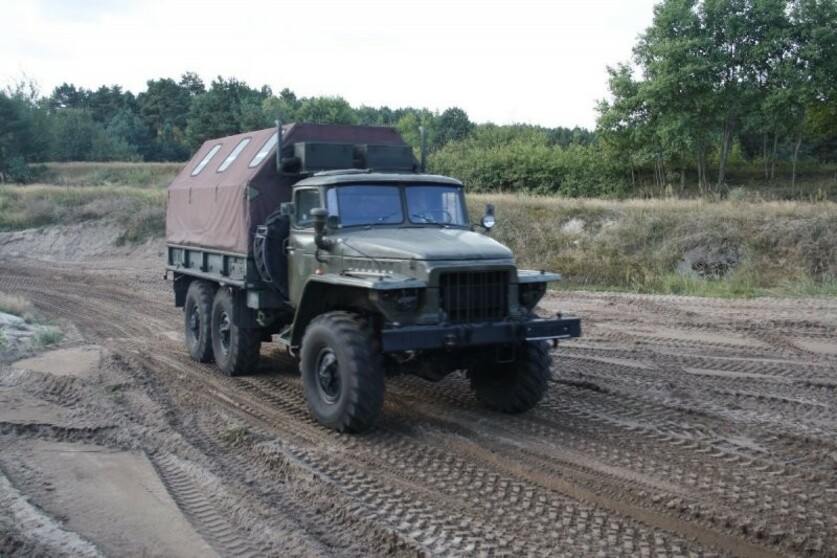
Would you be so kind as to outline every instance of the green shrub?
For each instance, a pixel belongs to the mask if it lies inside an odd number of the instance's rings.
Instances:
[[[50,329],[48,330],[44,330],[36,334],[31,344],[36,347],[43,347],[60,343],[63,338],[63,333],[57,330]]]

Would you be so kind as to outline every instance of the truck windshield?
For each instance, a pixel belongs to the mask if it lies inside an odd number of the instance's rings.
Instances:
[[[346,185],[330,189],[327,195],[327,206],[329,215],[339,215],[341,225],[345,227],[352,226],[402,223],[404,219],[400,191],[397,186]]]
[[[402,187],[391,185],[345,185],[331,188],[327,192],[327,207],[330,216],[339,216],[342,227],[403,224],[405,220],[405,209],[409,223],[417,225],[433,224],[438,225],[468,226],[461,188],[444,185],[410,185]]]
[[[408,213],[410,222],[419,224],[426,223],[464,226],[468,224],[465,214],[461,189],[457,187],[445,186],[419,185],[421,186],[410,186],[405,188]]]

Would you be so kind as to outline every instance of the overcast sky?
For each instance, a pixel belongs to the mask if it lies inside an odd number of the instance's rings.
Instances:
[[[427,107],[435,111],[458,105],[476,122],[514,123],[521,122],[553,126],[595,126],[595,101],[606,96],[606,66],[628,59],[638,34],[651,24],[654,0],[520,0],[503,2],[362,0],[231,1],[125,0],[0,0],[0,84],[5,85],[25,75],[36,80],[45,96],[64,81],[87,89],[116,83],[135,93],[145,90],[145,81],[195,71],[209,84],[217,76],[234,77],[257,88],[267,84],[277,93],[287,86],[299,96],[340,95],[355,105]]]

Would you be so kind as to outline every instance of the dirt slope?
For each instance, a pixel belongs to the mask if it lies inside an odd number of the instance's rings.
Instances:
[[[161,261],[149,257],[47,262],[0,256],[0,291],[25,293],[43,314],[72,323],[79,332],[66,343],[85,354],[97,347],[100,356],[76,374],[23,365],[0,367],[0,504],[0,542],[0,554],[117,554],[144,539],[146,555],[200,553],[210,547],[220,555],[328,556],[407,555],[666,555],[833,555],[837,540],[837,300],[771,300],[735,301],[609,294],[550,294],[542,306],[545,313],[561,309],[584,317],[585,337],[553,350],[555,373],[547,399],[532,412],[515,418],[487,412],[476,403],[463,377],[454,376],[434,385],[408,376],[389,381],[385,409],[376,429],[360,437],[324,431],[308,417],[295,362],[266,343],[261,374],[232,379],[188,360],[181,338],[181,313],[172,306],[171,285],[161,280]],[[93,521],[103,505],[116,507],[139,486],[146,493],[117,515]],[[94,466],[106,472],[80,483],[78,477]],[[158,511],[170,528],[163,531],[152,519]]]

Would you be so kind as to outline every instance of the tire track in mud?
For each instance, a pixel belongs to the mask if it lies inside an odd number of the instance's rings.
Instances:
[[[187,473],[183,471],[179,463],[171,454],[150,458],[159,477],[175,502],[199,534],[222,556],[259,556],[264,554],[264,550],[254,547],[247,539],[240,536],[240,531],[234,526],[215,508],[201,489],[192,481]]]
[[[677,515],[689,522],[702,522],[708,530],[723,529],[736,536],[744,535],[755,544],[763,544],[764,539],[772,539],[797,551],[803,550],[809,542],[814,547],[828,547],[818,527],[808,521],[810,513],[824,521],[830,533],[836,531],[829,510],[833,509],[834,502],[827,492],[833,489],[833,476],[787,471],[770,462],[745,459],[733,453],[721,452],[704,444],[679,440],[648,431],[636,430],[633,425],[602,422],[593,414],[579,417],[558,411],[545,420],[539,410],[534,417],[498,417],[492,421],[479,418],[480,410],[467,404],[457,405],[455,412],[447,412],[437,397],[428,397],[419,390],[411,400],[424,408],[426,416],[445,417],[452,430],[463,430],[461,422],[470,423],[480,433],[478,445],[498,454],[506,453],[511,461],[527,462],[527,456],[536,452],[532,470],[560,461],[563,451],[583,456],[584,469],[596,463],[595,476],[603,469],[635,472],[644,482],[638,482],[622,474],[586,485],[596,492],[616,491],[618,501],[634,502],[641,506],[655,508],[663,513]],[[766,506],[772,499],[781,505],[780,517],[761,525],[765,519]],[[552,470],[555,476],[561,478],[571,474],[566,466]],[[797,540],[789,540],[790,521],[801,535]],[[499,437],[508,445],[504,451],[490,441]],[[805,509],[794,514],[793,502]],[[650,489],[647,479],[654,479]],[[578,484],[585,485],[585,479],[581,478]],[[612,425],[624,432],[614,431]]]
[[[195,397],[234,413],[269,440],[239,448],[248,459],[223,458],[216,441],[182,423],[175,426],[188,439],[197,439],[206,459],[252,468],[257,463],[284,463],[284,472],[316,498],[323,490],[346,505],[321,512],[336,525],[362,526],[368,531],[367,550],[389,537],[391,548],[407,553],[605,553],[609,555],[654,552],[670,554],[715,550],[738,555],[766,555],[785,550],[819,552],[833,544],[837,526],[827,513],[834,508],[834,477],[813,458],[801,456],[810,447],[799,438],[768,437],[758,418],[778,403],[771,397],[777,378],[799,383],[793,369],[779,362],[797,359],[803,352],[747,342],[720,344],[650,334],[638,345],[628,337],[626,350],[618,334],[599,336],[586,346],[563,345],[569,364],[556,379],[588,378],[589,388],[561,384],[534,412],[522,417],[501,417],[478,408],[460,379],[430,385],[408,377],[389,382],[386,409],[377,429],[365,436],[351,437],[326,432],[310,420],[298,380],[287,374],[228,379],[210,367],[190,362],[180,345],[159,332],[178,329],[178,314],[148,281],[137,294],[123,288],[92,288],[84,275],[61,269],[58,280],[47,268],[5,269],[0,286],[36,293],[39,307],[77,323],[81,331],[142,364],[183,406]],[[813,403],[825,402],[834,370],[830,358],[815,355],[799,368],[808,383],[795,387],[794,397],[811,399],[782,402],[773,422],[788,414],[804,426]],[[690,407],[652,389],[664,381],[679,389],[703,389],[718,402]],[[755,377],[751,395],[735,396],[739,379],[681,373],[686,368],[776,376],[767,382]],[[686,305],[665,313],[669,300],[634,307],[647,323],[660,312],[665,320],[694,319],[697,312]],[[721,440],[740,427],[770,449],[723,446]],[[753,415],[724,413],[725,402],[738,397],[753,401]],[[795,540],[774,528],[782,517],[802,534]],[[186,514],[215,509],[181,496]],[[808,330],[818,339],[832,339],[832,330],[813,324]],[[252,475],[269,481],[270,472],[252,470]],[[314,525],[316,514],[302,519],[302,525]],[[752,518],[765,511],[763,526]],[[835,415],[826,407],[825,425]],[[762,358],[764,370],[748,358]],[[811,492],[803,507],[802,492]],[[597,362],[616,358],[625,363]],[[749,335],[733,326],[736,335]]]
[[[785,382],[758,384],[737,385],[715,380],[712,373],[705,374],[700,370],[677,368],[660,371],[654,374],[637,374],[634,370],[618,365],[589,365],[589,360],[568,360],[556,381],[568,386],[586,387],[591,391],[610,395],[614,411],[620,409],[619,415],[642,424],[651,424],[660,431],[681,432],[685,414],[700,415],[704,427],[717,432],[729,427],[730,417],[763,434],[780,432],[815,439],[826,445],[837,448],[837,438],[832,428],[837,419],[837,409],[833,404],[834,390],[827,386],[805,386],[798,388]],[[655,412],[652,423],[646,416],[652,408]],[[661,419],[664,412],[668,417]]]
[[[561,479],[568,472],[554,465],[545,471],[533,472],[520,467],[519,455],[500,458],[495,453],[498,445],[493,444],[490,450],[480,450],[480,445],[470,444],[467,456],[472,461],[477,459],[483,470],[469,469],[468,474],[479,478],[488,475],[498,476],[497,469],[506,476],[499,482],[513,486],[518,493],[541,494],[544,489],[637,520],[637,522],[684,536],[737,555],[748,556],[770,555],[769,551],[715,531],[688,524],[684,521],[585,489]],[[404,461],[425,467],[418,475],[418,487],[406,487],[413,490],[411,515],[418,516],[405,519],[396,514],[396,518],[387,518],[389,522],[410,526],[423,524],[428,514],[416,510],[416,493],[420,503],[434,495],[421,492],[421,485],[446,487],[466,484],[459,479],[463,471],[440,466],[453,458],[435,450],[437,444],[422,445],[411,442],[385,427],[370,444],[362,446],[361,455],[378,455],[379,463],[394,465]],[[444,503],[449,510],[453,505],[456,513],[462,514],[483,502],[491,506],[501,506],[500,511],[507,519],[527,525],[527,532],[534,532],[547,539],[552,535],[551,545],[544,548],[527,546],[522,550],[539,553],[560,547],[559,532],[550,531],[552,518],[558,516],[557,510],[567,505],[566,500],[555,506],[541,500],[538,514],[527,513],[532,507],[531,501],[522,502],[522,508],[505,503],[504,497],[464,493],[456,495],[454,501]],[[368,500],[370,493],[381,491],[376,486],[386,474],[379,470],[374,480],[366,474],[345,471],[347,459],[343,458],[338,466],[306,452],[296,456],[325,474],[344,483],[344,490],[353,495],[363,495]],[[258,396],[267,406],[259,415],[274,416],[274,409],[281,409],[296,419],[308,422],[316,434],[320,429],[307,418],[301,392],[297,392],[291,401],[281,401],[287,390],[276,396],[274,390],[267,390]],[[598,521],[605,525],[601,510],[584,509],[570,514],[583,516],[599,514]],[[257,377],[240,380],[250,385],[270,385],[269,380]],[[373,503],[386,509],[386,500],[377,495],[372,497]],[[469,523],[469,531],[483,532],[480,522]],[[463,447],[449,440],[440,444],[451,450]],[[608,523],[616,534],[608,532],[608,537],[617,536],[620,530],[611,519]],[[346,451],[353,454],[357,445],[349,437]],[[401,471],[408,479],[417,474],[414,468]],[[432,529],[430,538],[418,539],[424,542],[436,540],[436,529]],[[435,553],[450,550],[448,546],[431,548]],[[220,398],[227,401],[231,399],[229,390],[225,390]],[[501,536],[501,543],[512,540],[515,535]],[[501,545],[498,551],[512,551],[516,549]],[[404,489],[404,482],[398,483],[397,479],[387,479]],[[481,549],[473,543],[466,546],[471,550]],[[364,487],[360,492],[352,486],[359,483]],[[435,476],[430,475],[434,468],[442,468]],[[618,483],[612,482],[609,487],[612,493]],[[255,403],[249,397],[242,406]],[[253,389],[246,389],[248,396],[254,396]],[[552,509],[543,522],[545,509]],[[532,465],[533,459],[523,461],[528,465]],[[484,540],[485,534],[476,541]],[[493,521],[502,521],[495,516]],[[417,463],[410,456],[416,456]],[[456,506],[460,501],[466,504]]]
[[[175,356],[150,355],[140,351],[129,356],[158,371],[167,368],[178,373],[192,384],[196,381],[206,389],[192,394],[216,406],[220,405],[242,418],[259,430],[270,433],[271,438],[281,440],[281,444],[267,447],[255,452],[255,461],[278,460],[285,464],[290,463],[296,468],[316,477],[320,486],[334,491],[341,497],[350,496],[347,508],[340,510],[337,523],[346,522],[345,515],[351,516],[351,522],[369,522],[369,518],[377,516],[381,508],[370,504],[369,499],[371,479],[367,478],[358,479],[360,474],[356,468],[349,475],[345,466],[333,466],[319,462],[318,452],[310,452],[302,448],[330,445],[338,436],[320,428],[311,421],[302,407],[295,408],[290,414],[287,409],[275,409],[253,397],[248,397],[248,391],[240,389],[245,379],[220,376],[211,366],[192,366],[191,361]],[[372,530],[380,537],[382,531],[392,541],[395,548],[411,549],[413,553],[432,553],[416,538],[415,533],[405,534],[392,527],[391,522],[379,520]]]

